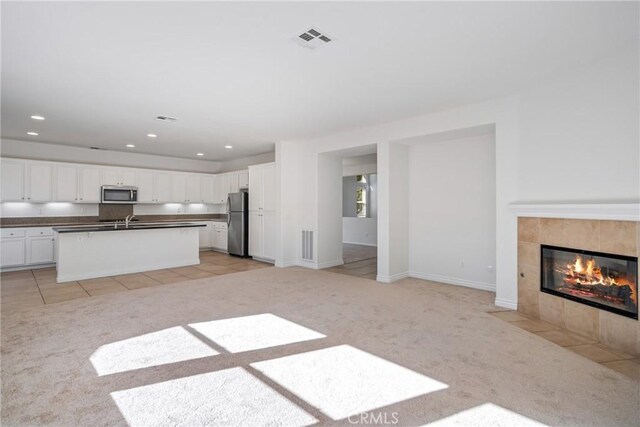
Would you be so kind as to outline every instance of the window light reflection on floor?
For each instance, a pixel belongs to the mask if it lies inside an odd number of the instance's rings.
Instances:
[[[446,384],[371,354],[347,345],[333,347],[250,364],[256,369],[277,383],[335,420],[341,419],[422,395],[447,388]]]
[[[262,314],[226,319],[190,324],[190,327],[228,351],[234,353],[255,350],[322,338],[326,336],[290,321],[269,313]]]
[[[99,376],[155,366],[217,355],[219,353],[180,326],[154,332],[107,344],[100,347],[91,355],[90,360]]]
[[[318,420],[295,405],[242,368],[233,368],[187,377],[110,393],[129,426],[185,425],[183,426],[230,425],[256,426],[261,425],[294,425],[298,426],[315,424]]]
[[[512,411],[491,403],[487,403],[465,410],[461,411],[453,415],[443,418],[432,423],[426,424],[430,427],[458,426],[497,427],[509,427],[518,426],[526,427],[547,426],[538,422]]]

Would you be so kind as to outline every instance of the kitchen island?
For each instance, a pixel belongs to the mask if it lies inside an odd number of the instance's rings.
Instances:
[[[87,226],[56,227],[52,228],[57,234],[56,245],[57,261],[57,283],[72,281],[186,266],[200,264],[198,227],[204,227],[204,224],[190,223],[174,223],[168,224],[148,223],[131,225]]]

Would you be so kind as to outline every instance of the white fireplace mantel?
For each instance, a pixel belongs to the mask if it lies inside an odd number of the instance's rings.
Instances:
[[[530,203],[512,203],[509,208],[519,217],[561,218],[580,219],[609,220],[636,221],[640,221],[640,203],[540,203],[536,204]]]

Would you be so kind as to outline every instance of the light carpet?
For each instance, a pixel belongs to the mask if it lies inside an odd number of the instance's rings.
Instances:
[[[299,268],[270,268],[56,304],[2,314],[2,425],[243,425],[376,424],[423,425],[435,422],[446,425],[551,425],[636,426],[639,419],[637,382],[487,314],[494,306],[492,293],[407,278],[391,285],[355,277]]]

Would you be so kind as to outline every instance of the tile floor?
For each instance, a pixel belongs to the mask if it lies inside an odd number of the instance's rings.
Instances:
[[[345,243],[343,246],[343,265],[324,269],[327,271],[353,276],[374,280],[376,280],[377,272],[377,248],[369,246],[350,244]]]
[[[637,381],[640,381],[640,357],[635,357],[609,348],[594,340],[575,334],[564,329],[543,321],[525,316],[515,311],[498,311],[489,313],[496,317],[537,335],[567,349],[621,373]]]
[[[62,283],[56,283],[56,272],[54,267],[48,268],[7,272],[0,275],[0,306],[1,311],[26,308],[76,299],[102,295],[142,288],[186,281],[267,267],[272,265],[266,263],[234,257],[222,253],[211,251],[204,251],[200,253],[201,265],[116,276]]]

